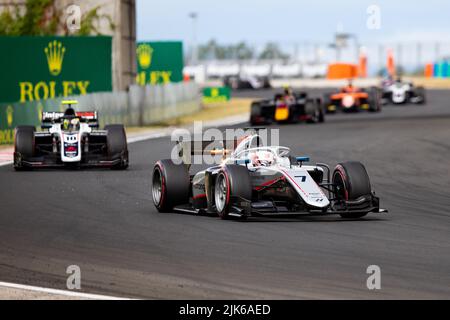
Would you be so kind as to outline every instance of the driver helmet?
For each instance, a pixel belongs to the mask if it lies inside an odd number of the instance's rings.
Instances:
[[[353,82],[352,79],[350,79],[348,80],[348,84],[344,89],[343,87],[343,92],[353,92],[354,90]]]
[[[80,122],[78,118],[75,118],[71,119],[64,119],[63,122],[63,130],[66,131],[75,131],[79,130],[80,126]]]
[[[274,164],[275,163],[275,159],[273,153],[268,151],[258,151],[256,152],[251,154],[250,157],[253,166],[270,166]]]
[[[283,92],[282,99],[281,101],[289,104],[294,103],[295,99],[292,89],[288,86],[285,86]]]
[[[63,130],[67,131],[68,129],[69,131],[70,125],[70,120],[68,119],[64,119],[63,122]]]
[[[284,96],[292,96],[292,89],[287,85],[285,85],[283,89],[284,89],[283,92]]]

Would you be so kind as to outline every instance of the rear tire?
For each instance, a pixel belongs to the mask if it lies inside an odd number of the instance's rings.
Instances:
[[[305,110],[308,110],[308,105],[311,105],[311,109],[310,118],[307,122],[308,123],[315,124],[319,122],[320,122],[320,107],[314,102],[306,102],[305,106]]]
[[[124,169],[128,168],[129,162],[129,158],[127,146],[127,142],[125,130],[123,125],[117,124],[112,125],[106,125],[105,129],[107,132],[107,142],[108,154],[110,157],[114,157],[119,154],[121,159],[120,163],[112,167],[112,169],[124,170]]]
[[[17,171],[24,170],[27,168],[23,166],[22,161],[23,158],[29,158],[34,156],[35,150],[35,137],[34,139],[35,127],[33,126],[22,125],[16,127],[15,133],[14,148],[14,169]]]
[[[426,99],[425,88],[423,87],[417,87],[415,92],[416,96],[421,97],[421,102],[417,103],[421,105],[426,104]]]
[[[333,175],[334,192],[337,199],[347,201],[354,201],[363,196],[371,195],[372,191],[369,177],[363,164],[359,162],[353,161],[338,164],[335,169]],[[368,214],[366,213],[353,213],[340,213],[341,217],[346,218],[360,218]]]
[[[319,117],[318,122],[320,123],[324,123],[325,121],[325,108],[322,101],[319,98],[317,102],[317,103],[319,110]]]
[[[254,126],[260,124],[260,122],[256,121],[257,117],[259,117],[261,113],[261,107],[260,103],[256,102],[253,102],[251,106],[250,123],[251,126]]]
[[[170,212],[176,205],[185,204],[189,202],[190,180],[188,167],[184,164],[174,164],[169,158],[164,160],[161,160],[156,163],[153,170],[152,181],[152,193],[153,203],[159,212]]]
[[[368,96],[369,111],[372,112],[380,112],[382,107],[381,106],[381,96],[379,88],[373,87],[368,91]]]
[[[226,165],[217,176],[216,179],[214,191],[214,201],[217,212],[220,218],[225,219],[229,217],[230,210],[232,206],[231,197],[240,197],[250,201],[252,197],[252,186],[247,167],[236,165]]]

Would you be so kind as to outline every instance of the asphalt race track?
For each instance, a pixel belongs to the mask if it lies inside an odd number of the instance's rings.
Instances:
[[[281,144],[291,147],[293,155],[310,155],[312,161],[326,162],[333,166],[339,161],[359,160],[366,164],[374,188],[381,199],[382,207],[389,209],[390,214],[374,214],[360,220],[344,220],[338,217],[305,217],[285,219],[250,219],[246,221],[224,221],[214,217],[157,213],[150,198],[151,168],[156,160],[168,157],[172,146],[167,137],[130,144],[130,169],[124,172],[105,170],[13,172],[12,166],[0,167],[0,281],[62,289],[66,289],[66,268],[70,265],[79,265],[82,273],[82,291],[126,297],[145,298],[271,298],[280,299],[315,298],[387,299],[400,298],[450,299],[450,91],[429,91],[427,106],[407,106],[385,107],[381,114],[360,113],[328,116],[325,125],[281,125]],[[378,265],[381,269],[381,290],[368,290],[366,285],[368,265]],[[256,94],[267,98],[270,91]]]

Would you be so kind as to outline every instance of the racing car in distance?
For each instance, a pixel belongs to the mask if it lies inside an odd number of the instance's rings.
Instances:
[[[113,169],[126,169],[129,162],[126,135],[123,125],[114,124],[105,126],[104,130],[99,130],[97,111],[76,112],[71,106],[78,101],[63,101],[62,104],[69,107],[63,112],[42,112],[42,131],[37,132],[34,126],[18,126],[15,131],[14,167],[16,171],[34,168],[51,167],[68,167],[72,168],[85,167],[109,167]]]
[[[416,87],[410,82],[405,82],[400,78],[395,80],[387,79],[382,82],[382,104],[405,104],[409,103],[418,104],[425,104],[426,102],[425,90],[423,86]]]
[[[271,88],[270,81],[268,77],[262,77],[247,75],[238,75],[234,76],[227,76],[223,78],[223,85],[232,88],[233,90],[248,89],[254,89],[254,90]]]
[[[230,217],[243,218],[255,216],[324,215],[337,214],[344,218],[360,218],[370,213],[382,213],[388,211],[380,208],[379,198],[374,194],[365,166],[359,162],[346,162],[338,164],[332,173],[329,166],[325,164],[305,165],[310,161],[308,157],[290,157],[290,149],[282,146],[262,146],[259,133],[253,133],[238,141],[201,141],[201,150],[194,149],[198,141],[179,141],[177,147],[182,161],[158,160],[154,166],[152,180],[152,198],[155,206],[159,212],[186,212],[196,214],[213,214],[225,219]],[[201,153],[218,155],[223,158],[219,164],[190,175],[190,156]],[[234,150],[226,149],[228,145],[235,146]]]
[[[290,89],[285,89],[283,94],[276,94],[272,100],[266,100],[254,101],[251,106],[250,119],[250,125],[266,125],[274,122],[279,123],[292,123],[301,122],[316,123],[325,121],[325,112],[320,98],[310,98],[306,92],[298,93],[292,93]]]
[[[377,112],[381,111],[381,97],[380,90],[375,87],[369,88],[368,90],[360,88],[354,87],[351,80],[348,85],[337,92],[325,94],[324,99],[325,108],[327,113],[334,113],[338,111],[349,112],[355,112],[363,110],[373,112]]]

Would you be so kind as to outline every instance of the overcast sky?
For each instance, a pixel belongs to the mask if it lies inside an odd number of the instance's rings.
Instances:
[[[229,43],[244,40],[257,44],[269,41],[276,41],[284,43],[307,41],[329,42],[340,24],[344,31],[358,34],[362,42],[379,41],[411,41],[420,39],[431,41],[440,40],[450,42],[450,1],[440,0],[413,0],[409,1],[399,0],[278,0],[169,0],[159,1],[137,0],[137,32],[138,40],[182,40],[188,43],[192,40],[192,23],[188,16],[189,12],[198,12],[198,38],[201,43],[213,38],[220,42]],[[369,30],[366,26],[368,6],[377,4],[381,10],[381,30]]]
[[[357,35],[359,43],[366,46],[372,72],[385,63],[387,48],[393,49],[395,57],[407,68],[414,70],[426,64],[450,55],[450,1],[446,0],[303,0],[169,0],[159,1],[137,0],[137,36],[139,41],[150,40],[180,40],[184,42],[185,52],[189,52],[192,43],[193,29],[192,21],[188,16],[190,12],[198,13],[197,32],[198,43],[204,43],[213,38],[224,45],[240,41],[246,41],[259,51],[267,41],[276,41],[284,51],[304,61],[315,61],[317,51],[321,52],[321,61],[330,61],[337,58],[336,51],[329,47],[337,30]],[[367,25],[368,15],[367,10],[371,5],[376,5],[380,8],[381,28],[377,30],[369,29]],[[352,43],[342,52],[341,60],[354,61],[356,52]],[[419,49],[418,42],[422,45]],[[316,44],[322,49],[317,49]]]

